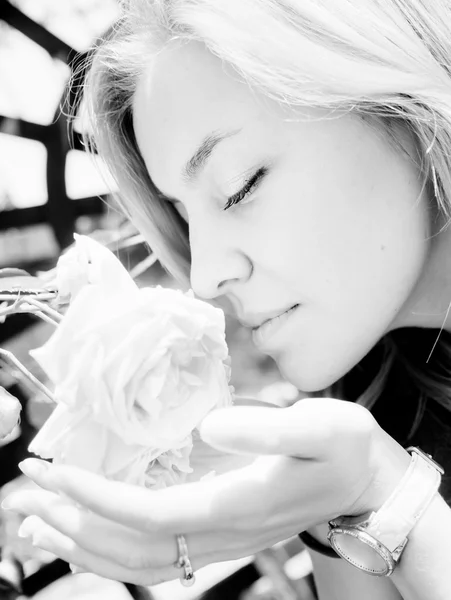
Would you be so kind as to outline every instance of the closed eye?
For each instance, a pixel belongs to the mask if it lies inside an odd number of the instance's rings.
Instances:
[[[223,210],[227,210],[234,205],[239,203],[243,200],[257,188],[268,171],[268,167],[260,167],[255,173],[245,184],[241,190],[229,198],[223,209]]]
[[[227,210],[233,206],[240,203],[256,189],[268,172],[268,167],[260,167],[253,176],[248,179],[243,187],[235,194],[229,197],[223,209],[223,210]],[[177,212],[181,215],[184,220],[188,221],[188,216],[185,207],[181,201],[166,196],[160,192],[161,199],[173,206]]]

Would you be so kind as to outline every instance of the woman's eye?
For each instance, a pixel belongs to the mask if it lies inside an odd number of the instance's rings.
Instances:
[[[232,206],[241,202],[253,192],[258,186],[268,171],[268,167],[262,167],[257,170],[253,176],[248,179],[240,191],[228,198],[223,210],[227,210],[232,207]],[[173,207],[186,222],[188,222],[188,213],[183,203],[175,200],[166,198],[165,201],[171,204]]]
[[[223,210],[228,210],[232,206],[239,203],[243,200],[252,192],[257,188],[261,181],[268,171],[267,167],[260,167],[256,172],[245,184],[241,190],[229,198],[225,205]]]

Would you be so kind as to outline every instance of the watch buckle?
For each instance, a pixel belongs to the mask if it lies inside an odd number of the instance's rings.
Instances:
[[[408,541],[408,540],[407,536],[391,553],[394,561],[398,562],[399,559]]]
[[[442,466],[433,459],[431,455],[423,451],[419,448],[414,446],[410,446],[406,448],[406,451],[410,453],[414,452],[424,459],[427,462],[434,468],[443,476],[445,472]]]
[[[361,515],[353,516],[340,516],[333,519],[328,522],[330,528],[346,526],[350,526],[358,528],[363,531],[367,528],[372,520],[376,514],[374,511],[370,511]]]

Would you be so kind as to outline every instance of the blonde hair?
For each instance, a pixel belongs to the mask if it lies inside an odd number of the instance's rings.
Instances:
[[[438,211],[447,221],[451,215],[451,37],[448,30],[451,19],[451,3],[447,0],[280,0],[129,0],[122,2],[122,16],[111,31],[92,53],[84,93],[95,145],[105,160],[120,189],[119,202],[127,215],[142,233],[164,267],[181,282],[189,281],[190,252],[186,225],[172,208],[162,202],[148,174],[138,149],[132,128],[132,102],[138,79],[153,57],[172,40],[199,41],[231,67],[251,86],[279,103],[293,107],[313,106],[341,111],[352,111],[376,126],[396,145],[403,147],[397,132],[398,124],[408,129],[417,143],[420,172]],[[396,354],[390,341],[378,375],[360,400],[370,408],[379,395]],[[435,392],[437,381],[425,382],[426,375],[413,374],[427,394]],[[447,379],[445,400],[440,396],[442,404],[448,406],[450,383]]]

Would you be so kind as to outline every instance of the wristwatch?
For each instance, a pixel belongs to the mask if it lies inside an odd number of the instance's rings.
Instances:
[[[406,450],[411,454],[411,462],[405,474],[391,495],[377,512],[372,512],[356,517],[341,516],[329,522],[328,541],[340,556],[356,567],[371,575],[380,576],[390,576],[398,563],[408,541],[408,535],[427,508],[438,491],[444,470],[432,457],[416,447],[410,447]]]

